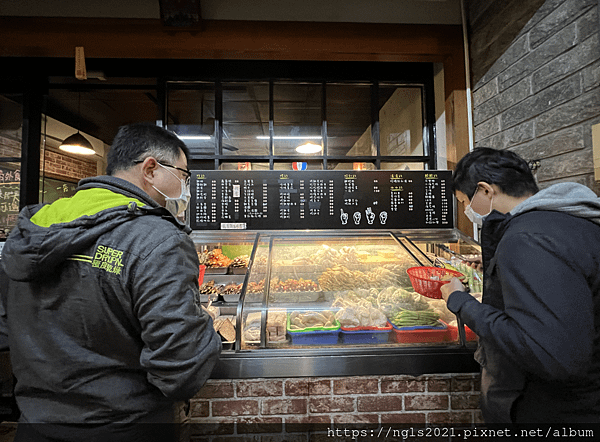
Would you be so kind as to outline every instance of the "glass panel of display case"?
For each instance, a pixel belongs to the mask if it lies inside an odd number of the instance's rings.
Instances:
[[[470,293],[481,303],[483,288],[483,273],[464,263],[464,261],[480,256],[481,252],[479,244],[459,231],[453,231],[451,235],[445,234],[428,234],[424,231],[420,234],[407,235],[408,247],[416,253],[420,253],[429,265],[441,266],[461,272],[465,276],[464,282],[468,287]],[[441,300],[431,302],[437,305],[441,314],[446,317],[449,329],[453,333],[457,333],[457,323],[456,318],[445,306],[445,302]],[[474,341],[478,338],[469,328],[465,327],[467,341]]]
[[[372,346],[457,345],[458,333],[453,333],[448,324],[456,319],[446,308],[443,300],[430,299],[415,293],[406,270],[425,262],[424,251],[418,258],[412,244],[406,247],[389,233],[343,236],[273,236],[268,245],[261,240],[250,274],[248,287],[242,308],[243,329],[242,349],[252,345],[259,348],[342,347],[361,345]],[[265,259],[266,267],[258,265]],[[263,335],[257,336],[258,328]]]
[[[195,244],[199,262],[201,267],[199,301],[205,303],[209,301],[214,302],[237,303],[241,296],[244,280],[248,270],[250,258],[254,245],[252,236],[236,239],[234,237],[220,241],[208,242],[199,239],[194,233],[192,237]]]
[[[269,155],[269,84],[265,82],[225,82],[222,84],[223,90],[223,133],[222,142],[224,155],[241,155],[245,156],[256,155]]]
[[[417,87],[410,87],[380,84],[378,89],[379,93],[379,116],[380,150],[381,156],[408,156],[413,155],[420,156],[424,155],[423,146],[423,122],[422,89]]]
[[[322,88],[321,84],[287,83],[274,83],[273,88],[273,119],[274,133],[273,137],[274,155],[287,156],[298,156],[307,157],[313,155],[322,155]]]
[[[326,93],[327,146],[327,155],[332,156],[373,156],[377,154],[376,147],[371,138],[371,86],[367,84],[327,84]]]
[[[261,344],[261,337],[266,329],[266,316],[262,315],[267,294],[265,283],[268,280],[270,244],[270,238],[264,235],[260,237],[252,262],[244,298],[244,308],[242,314],[242,321],[243,327],[241,331],[241,349],[250,349],[259,347]]]

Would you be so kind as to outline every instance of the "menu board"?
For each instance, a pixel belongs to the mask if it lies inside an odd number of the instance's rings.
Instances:
[[[197,171],[192,171],[190,215],[190,227],[195,230],[250,230],[335,229],[376,229],[453,228],[453,201],[450,187],[451,171],[238,171]]]
[[[5,238],[16,223],[18,217],[19,211],[20,181],[20,169],[13,170],[0,168],[0,238]]]

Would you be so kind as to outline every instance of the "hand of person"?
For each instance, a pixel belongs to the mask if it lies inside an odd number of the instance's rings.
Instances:
[[[482,256],[480,255],[478,256],[473,258],[465,261],[463,261],[466,265],[473,268],[478,271],[482,271],[483,268],[482,263]]]
[[[465,288],[462,282],[457,278],[455,277],[450,280],[450,282],[441,286],[442,298],[447,302],[448,298],[450,294],[456,291],[465,291]]]

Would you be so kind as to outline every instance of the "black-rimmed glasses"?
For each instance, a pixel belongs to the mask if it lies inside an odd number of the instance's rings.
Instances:
[[[157,160],[156,160],[158,164],[159,164],[165,167],[169,167],[180,171],[184,173],[186,186],[190,183],[191,172],[187,169],[184,169],[167,163],[163,163]],[[138,160],[134,161],[134,164],[138,164],[141,163],[145,161],[145,159],[143,160]]]

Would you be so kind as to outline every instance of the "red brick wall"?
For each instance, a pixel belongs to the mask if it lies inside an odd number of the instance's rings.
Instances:
[[[47,149],[42,155],[41,162],[45,161],[44,171],[47,174],[57,175],[64,178],[69,178],[77,180],[84,178],[98,175],[97,170],[97,162],[93,159],[82,159],[85,157],[75,157],[66,155],[59,152]]]
[[[210,380],[192,401],[191,422],[199,425],[193,426],[195,431],[217,432],[223,436],[230,435],[232,441],[243,432],[260,433],[262,424],[268,424],[263,431],[270,432],[279,427],[287,432],[294,428],[292,424],[347,424],[382,425],[405,424],[423,425],[428,424],[474,424],[482,422],[478,407],[480,382],[477,374],[443,375],[409,376],[405,375],[376,377],[372,376],[325,378],[260,379],[254,380]]]

